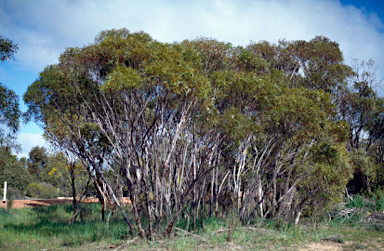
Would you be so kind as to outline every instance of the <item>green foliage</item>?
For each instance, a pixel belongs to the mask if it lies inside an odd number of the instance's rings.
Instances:
[[[19,123],[21,112],[19,106],[19,99],[15,92],[0,83],[0,124],[5,125],[11,131],[8,132],[2,128],[0,130],[0,146],[6,146],[14,148],[19,151],[19,146],[15,142],[15,134],[19,127]],[[5,61],[11,59],[18,49],[17,45],[10,40],[0,35],[0,60]]]
[[[18,48],[17,44],[13,43],[13,41],[0,35],[0,59],[1,61],[5,61],[13,58],[13,55],[17,52]]]
[[[373,201],[377,201],[376,204],[376,211],[384,211],[384,191],[378,189],[374,191],[371,196]]]
[[[354,167],[360,172],[364,175],[369,177],[369,178],[374,180],[376,178],[377,170],[378,167],[372,157],[368,155],[366,151],[363,149],[353,149],[353,151],[351,154],[351,162]]]
[[[373,192],[374,193],[368,194],[356,194],[352,199],[348,199],[346,205],[347,208],[354,208],[363,210],[363,212],[368,212],[369,215],[373,213],[374,212],[378,212],[380,213],[384,211],[384,191],[378,189]]]
[[[7,180],[8,186],[21,191],[25,191],[29,183],[31,183],[34,179],[29,173],[23,164],[17,160],[16,156],[12,155],[9,148],[5,147],[1,147],[0,150],[0,187],[5,183],[3,182]]]
[[[302,86],[312,90],[321,89],[333,96],[339,88],[343,87],[346,83],[346,77],[352,75],[352,69],[343,63],[343,56],[338,44],[323,36],[318,36],[308,42],[301,40],[294,41],[280,40],[277,45],[271,44],[267,42],[253,43],[247,47],[248,50],[260,56],[270,64],[272,68],[281,70],[289,78],[291,87],[297,87]]]
[[[72,170],[76,190],[81,192],[86,186],[89,178],[83,166],[80,161],[75,161],[77,162],[72,165],[62,152],[58,152],[52,154],[48,156],[47,163],[45,167],[42,171],[40,175],[40,181],[48,183],[58,188],[60,192],[60,196],[71,197],[73,196],[72,192],[72,188],[71,181],[72,183],[71,174]]]
[[[42,182],[44,183],[33,183],[29,184],[26,190],[26,194],[28,197],[35,198],[48,199],[52,199],[57,198],[59,194],[59,190],[50,184],[46,183]]]
[[[326,144],[319,145],[317,149],[317,154],[313,162],[307,163],[310,165],[314,165],[309,176],[304,179],[300,186],[300,190],[305,190],[305,194],[306,202],[308,206],[306,212],[310,215],[315,216],[321,215],[332,208],[333,205],[342,201],[343,201],[345,188],[349,181],[353,177],[354,167],[348,163],[350,163],[349,154],[345,147],[344,143],[330,145]]]
[[[17,131],[19,127],[19,120],[21,116],[21,112],[19,108],[19,99],[16,93],[0,83],[0,123],[6,126],[11,129],[14,134]],[[4,130],[3,132],[3,128],[1,132],[1,133],[3,137]],[[0,142],[1,143],[3,144],[3,142]]]
[[[40,174],[47,164],[48,160],[48,155],[47,157],[46,149],[43,147],[36,146],[31,149],[29,153],[28,164],[28,169],[29,173],[37,177],[39,177]]]
[[[362,195],[358,194],[351,200],[350,200],[348,204],[347,203],[347,207],[352,208],[358,208],[360,209],[367,206],[368,203]]]

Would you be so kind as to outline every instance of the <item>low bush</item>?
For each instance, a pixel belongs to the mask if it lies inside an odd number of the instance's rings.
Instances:
[[[29,184],[27,188],[26,195],[29,197],[35,198],[50,199],[57,198],[59,194],[59,190],[52,185],[47,183],[41,182],[43,183],[33,183]]]
[[[349,208],[356,208],[360,209],[367,206],[368,202],[362,195],[358,194],[354,196],[354,198],[348,201],[347,206]]]
[[[383,211],[384,209],[384,191],[380,189],[376,189],[371,195],[371,199],[376,202],[376,211]]]
[[[24,199],[25,196],[24,196],[23,192],[16,188],[12,187],[8,187],[7,190],[7,200],[13,200]]]

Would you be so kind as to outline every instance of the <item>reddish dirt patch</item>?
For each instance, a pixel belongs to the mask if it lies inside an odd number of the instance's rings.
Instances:
[[[14,200],[12,204],[12,209],[20,209],[26,207],[46,206],[56,204],[68,203],[72,203],[72,199],[36,199],[34,200]],[[94,199],[83,199],[82,202],[91,203],[100,202],[98,201],[100,200],[92,198]],[[9,202],[0,201],[0,208],[6,208],[6,203],[8,203]],[[122,203],[129,203],[129,199],[124,197]]]
[[[70,203],[73,201],[69,199],[36,199],[34,200],[14,200],[12,203],[12,209],[20,209],[26,207],[46,206],[54,204]],[[0,204],[0,208],[6,208],[6,204],[10,202],[7,201],[7,202],[2,201]],[[96,202],[99,200],[95,199],[95,203]]]

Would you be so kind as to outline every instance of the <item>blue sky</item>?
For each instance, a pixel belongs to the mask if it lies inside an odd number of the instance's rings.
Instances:
[[[274,43],[283,38],[290,40],[309,40],[318,35],[326,36],[339,43],[346,63],[351,65],[352,59],[366,60],[373,59],[376,63],[378,78],[384,78],[384,5],[381,1],[313,0],[218,0],[214,1],[196,0],[186,0],[182,1],[168,0],[153,1],[145,0],[138,1],[100,0],[63,0],[59,1],[45,0],[0,0],[0,34],[11,39],[18,44],[20,49],[15,56],[16,60],[0,64],[0,82],[11,88],[19,95],[22,110],[26,112],[26,107],[23,103],[22,96],[30,85],[47,65],[57,63],[59,55],[68,47],[80,47],[93,42],[94,38],[101,30],[127,28],[132,31],[144,31],[150,34],[153,38],[163,42],[171,42],[197,38],[202,36],[232,43],[234,45],[247,45],[251,41],[257,42],[263,40]],[[30,123],[22,126],[18,136],[22,149],[18,156],[27,156],[31,148],[37,145],[49,147],[41,137],[42,131],[36,124]]]

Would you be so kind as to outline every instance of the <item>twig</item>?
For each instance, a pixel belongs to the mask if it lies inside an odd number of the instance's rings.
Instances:
[[[224,232],[229,231],[229,229],[222,228],[216,231],[212,232],[212,237],[214,234],[218,234]]]
[[[193,236],[203,241],[204,242],[208,242],[207,240],[201,237],[200,236],[187,231],[176,227],[173,228],[175,229],[182,232]]]
[[[105,231],[108,231],[109,229],[109,223],[110,217],[114,211],[111,211],[108,216],[107,219],[106,223],[106,227]]]
[[[118,246],[116,249],[112,250],[115,251],[119,249],[125,245],[133,242],[137,240],[139,237],[136,237],[131,240],[127,241],[128,242],[121,244],[123,245]]]
[[[78,208],[76,211],[71,217],[68,221],[68,223],[73,224],[74,220],[79,213],[80,213],[81,209],[82,208]]]
[[[126,242],[126,244],[127,244],[131,243],[135,241],[140,237],[135,237],[135,238]]]
[[[245,230],[258,231],[259,231],[264,229],[260,229],[251,227],[243,227],[241,228]]]
[[[271,233],[269,234],[274,233],[274,231],[263,228],[246,227],[245,227],[242,227],[242,229],[247,230],[262,232]]]
[[[246,227],[242,227],[243,230],[253,231],[257,232],[262,235],[271,235],[280,236],[282,235],[278,233],[268,229],[262,228]]]

